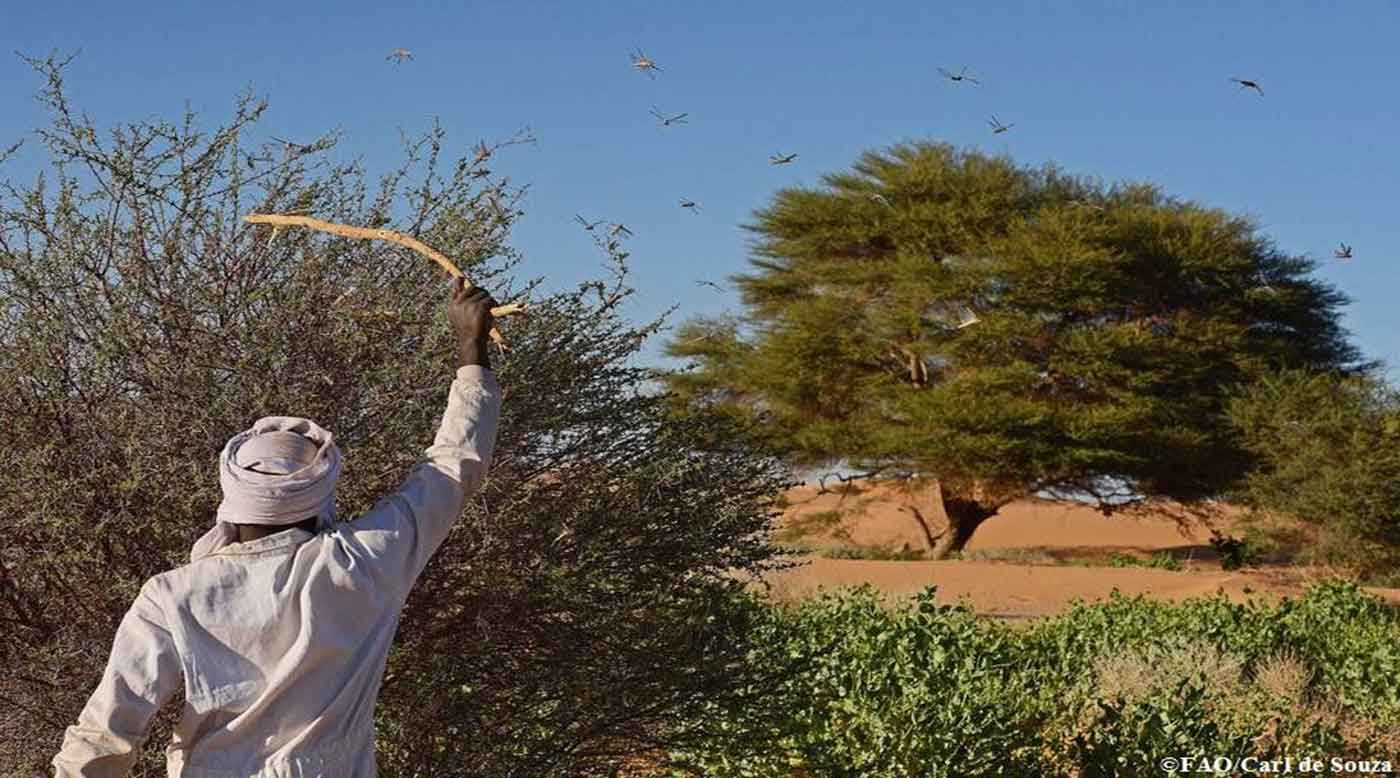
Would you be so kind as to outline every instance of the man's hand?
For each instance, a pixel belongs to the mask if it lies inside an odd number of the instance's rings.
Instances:
[[[490,369],[487,342],[495,320],[490,310],[500,304],[485,290],[478,287],[466,292],[463,277],[455,277],[452,282],[448,313],[457,340],[458,366],[477,364]]]

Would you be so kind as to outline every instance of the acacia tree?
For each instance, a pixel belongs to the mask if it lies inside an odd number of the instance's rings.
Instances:
[[[402,230],[445,252],[501,301],[529,297],[537,281],[519,287],[509,273],[519,259],[507,242],[523,191],[484,173],[482,163],[518,137],[453,160],[438,129],[406,142],[405,163],[372,185],[360,164],[335,162],[332,136],[297,147],[255,142],[265,103],[243,96],[227,126],[206,130],[196,117],[125,124],[104,132],[74,110],[64,94],[61,63],[36,60],[52,125],[35,132],[45,171],[33,185],[6,183],[0,196],[0,635],[0,774],[40,774],[101,673],[118,622],[144,579],[187,561],[190,544],[210,525],[218,502],[217,455],[227,437],[267,413],[312,416],[335,433],[347,463],[337,497],[340,516],[353,518],[399,482],[431,439],[451,380],[452,336],[442,314],[447,285],[422,258],[386,245],[244,224],[248,212],[302,211],[331,221]],[[770,566],[768,499],[786,483],[785,469],[742,427],[720,418],[679,420],[667,416],[666,398],[641,391],[649,374],[626,364],[662,322],[631,326],[617,312],[627,295],[625,246],[604,242],[615,273],[566,293],[531,300],[533,314],[501,322],[511,350],[493,360],[505,394],[496,462],[409,600],[390,661],[379,710],[381,771],[388,776],[603,775],[640,753],[681,746],[711,735],[695,712],[719,704],[745,705],[763,687],[745,668],[748,624],[763,616],[739,594],[747,576]],[[161,754],[179,706],[160,718],[137,775],[164,775]]]
[[[1227,391],[1279,365],[1328,370],[1364,370],[1338,321],[1344,296],[1308,275],[1315,262],[1281,252],[1246,218],[1166,196],[1150,184],[1111,185],[934,143],[914,143],[862,155],[850,171],[826,175],[821,187],[781,189],[754,217],[753,273],[734,275],[745,308],[740,315],[688,321],[667,345],[667,355],[693,360],[689,367],[666,376],[681,415],[697,409],[760,420],[797,465],[814,466],[843,460],[871,475],[902,475],[910,488],[934,480],[934,504],[916,512],[934,559],[962,548],[978,526],[1011,500],[1035,493],[1091,495],[1105,511],[1151,497],[1171,497],[1188,505],[1220,493],[1249,469],[1251,460],[1222,414]]]

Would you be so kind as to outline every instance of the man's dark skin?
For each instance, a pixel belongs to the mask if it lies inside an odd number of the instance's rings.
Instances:
[[[482,288],[474,288],[469,292],[465,291],[463,277],[453,279],[450,299],[447,306],[448,314],[456,338],[457,366],[478,365],[490,370],[488,347],[489,333],[495,323],[490,310],[500,304]],[[237,532],[237,542],[247,542],[292,529],[302,529],[314,534],[318,524],[318,518],[313,516],[293,525],[273,526],[235,524]]]

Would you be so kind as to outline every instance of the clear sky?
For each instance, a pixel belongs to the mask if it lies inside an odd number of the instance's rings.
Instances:
[[[820,174],[848,167],[861,151],[903,140],[932,139],[1009,154],[1022,163],[1056,162],[1073,173],[1156,182],[1172,194],[1255,216],[1284,250],[1322,259],[1320,274],[1355,299],[1345,320],[1366,354],[1400,367],[1399,232],[1400,130],[1400,4],[1386,0],[1343,2],[842,2],[318,2],[8,2],[0,13],[0,49],[38,55],[82,51],[66,75],[75,102],[101,123],[179,114],[186,102],[212,120],[226,120],[235,94],[249,87],[272,102],[262,131],[296,140],[339,127],[346,133],[340,153],[362,157],[376,173],[399,160],[398,129],[423,130],[437,115],[462,154],[479,138],[501,138],[529,124],[539,143],[505,152],[491,167],[531,189],[514,241],[526,254],[522,276],[548,276],[547,289],[563,289],[602,272],[599,256],[573,215],[625,222],[633,231],[633,318],[645,320],[678,303],[672,322],[735,307],[738,298],[693,283],[746,270],[748,238],[739,226],[781,186],[816,183]],[[32,97],[40,82],[19,58],[0,57],[0,141],[16,139],[44,121]],[[629,68],[629,53],[640,47],[665,70],[653,80]],[[662,130],[648,114],[650,106],[690,114],[689,124]],[[958,86],[939,77],[937,67],[974,73],[981,87]],[[1241,91],[1229,77],[1256,79],[1266,94]],[[413,61],[394,65],[385,56],[399,46],[413,51]],[[800,156],[789,166],[771,167],[766,158],[779,151]],[[1355,247],[1349,265],[1331,258],[1341,240]],[[1015,127],[994,137],[986,122],[992,114]],[[700,203],[698,215],[678,207],[680,197]]]

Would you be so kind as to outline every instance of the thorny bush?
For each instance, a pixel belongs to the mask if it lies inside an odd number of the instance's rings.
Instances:
[[[116,626],[144,579],[185,562],[191,543],[210,525],[220,496],[215,464],[223,441],[263,414],[310,416],[334,432],[347,458],[338,498],[341,518],[353,518],[396,484],[430,441],[451,381],[451,334],[443,317],[444,277],[429,262],[394,246],[246,225],[250,212],[302,212],[330,221],[406,231],[458,260],[471,279],[504,301],[529,297],[539,281],[517,286],[509,273],[521,259],[507,243],[524,191],[484,172],[483,159],[530,138],[524,133],[453,161],[438,127],[406,140],[403,165],[374,181],[359,163],[334,160],[334,134],[299,147],[258,140],[266,103],[242,95],[228,124],[210,130],[193,114],[98,129],[65,96],[62,61],[34,60],[51,123],[34,134],[42,171],[29,185],[6,181],[0,195],[0,586],[0,774],[40,774],[98,679]],[[768,543],[769,501],[789,477],[774,456],[751,443],[751,431],[717,419],[683,422],[668,416],[648,370],[628,363],[662,322],[631,326],[618,313],[626,296],[626,249],[615,240],[601,242],[614,274],[532,302],[533,315],[502,321],[511,350],[493,360],[505,395],[496,460],[485,484],[411,596],[392,652],[379,707],[379,762],[384,776],[606,775],[639,754],[680,746],[706,735],[698,705],[741,704],[759,685],[742,673],[752,602],[738,596],[746,576],[775,563]],[[163,775],[161,754],[178,711],[172,704],[149,739],[136,775]]]

